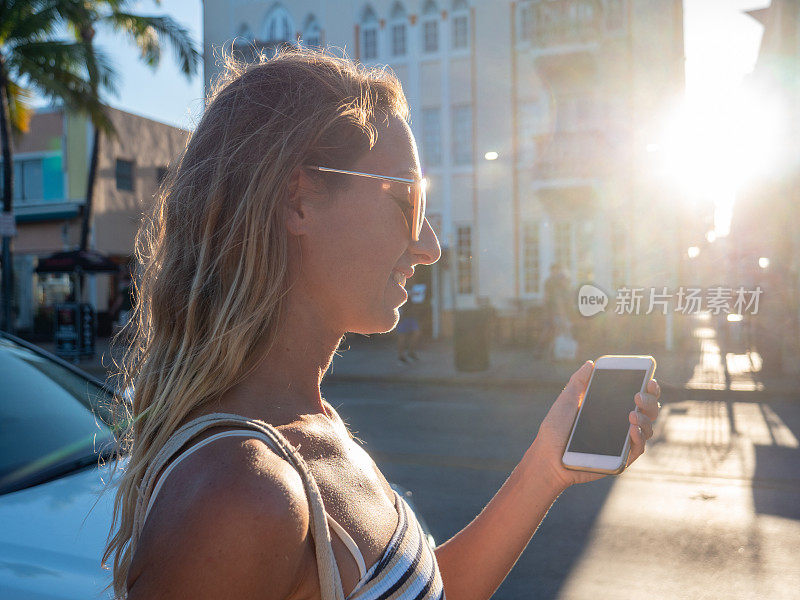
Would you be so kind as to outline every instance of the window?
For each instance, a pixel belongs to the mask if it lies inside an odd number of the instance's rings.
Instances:
[[[457,0],[453,5],[452,32],[452,49],[467,49],[469,45],[469,16],[467,3],[463,0]]]
[[[453,125],[452,129],[453,133],[453,158],[455,164],[470,164],[472,160],[473,147],[472,146],[472,112],[471,105],[458,105],[453,107],[452,117],[453,121]]]
[[[12,163],[14,172],[14,179],[13,202],[38,202],[55,200],[59,201],[63,199],[63,181],[62,158],[60,154],[37,158],[15,158]],[[2,166],[2,160],[0,160],[0,192],[2,188],[4,178]]]
[[[399,56],[404,56],[406,53],[406,25],[403,23],[397,23],[392,25],[391,29],[392,41],[392,55],[396,57]]]
[[[391,11],[391,25],[390,29],[391,41],[391,52],[392,56],[397,57],[406,55],[407,51],[407,29],[406,25],[407,17],[406,12],[403,6],[400,2],[395,2]]]
[[[361,22],[361,48],[360,55],[363,60],[373,60],[378,58],[378,29],[379,25],[377,17],[373,9],[367,6],[362,13]]]
[[[427,53],[436,53],[439,49],[438,10],[434,1],[430,0],[423,6],[422,38],[423,51]]]
[[[115,171],[116,179],[116,189],[119,190],[134,191],[133,169],[134,165],[133,161],[121,159],[117,159]]]
[[[626,19],[626,11],[625,0],[606,0],[605,20],[606,24],[606,29],[611,32],[618,32],[625,29]]]
[[[540,293],[540,245],[539,222],[529,222],[524,224],[523,228],[522,243],[523,277],[524,293],[529,294]]]
[[[453,22],[453,49],[466,49],[469,44],[468,19],[467,15],[459,15],[454,17]]]
[[[377,50],[377,27],[369,27],[364,29],[363,34],[363,58],[367,60],[376,59],[378,55]]]
[[[561,265],[568,274],[572,273],[573,256],[572,247],[572,224],[569,222],[557,222],[555,228],[555,261]]]
[[[42,160],[37,160],[28,160],[21,162],[21,177],[18,181],[17,188],[21,190],[23,200],[41,200],[43,197],[43,183]]]
[[[471,226],[458,226],[457,231],[456,256],[456,266],[457,288],[459,294],[471,294],[473,290],[472,275],[472,254],[471,231]]]
[[[422,112],[422,141],[423,161],[426,166],[436,166],[440,165],[442,161],[441,150],[441,112],[439,108],[425,108]]]
[[[286,42],[293,41],[294,37],[294,27],[291,16],[286,8],[279,4],[271,9],[266,18],[262,38],[268,42]]]
[[[423,25],[423,47],[425,52],[432,53],[438,51],[438,22],[434,20],[426,20]]]
[[[518,15],[519,29],[518,35],[520,40],[531,42],[535,40],[540,35],[542,27],[543,17],[542,13],[543,9],[539,3],[529,2],[523,2],[519,4],[519,11]]]
[[[321,33],[321,29],[315,16],[312,14],[307,17],[304,24],[302,41],[303,39],[303,45],[308,48],[320,48],[322,44]]]
[[[520,154],[519,158],[520,162],[526,165],[530,165],[537,159],[536,144],[536,136],[541,132],[543,119],[542,114],[542,101],[538,98],[533,100],[519,103],[519,146]]]
[[[255,39],[255,37],[252,32],[250,28],[246,23],[242,23],[239,28],[237,35],[237,37],[242,37],[246,41],[251,41]]]
[[[71,371],[57,363],[8,339],[0,339],[0,371],[3,375],[0,399],[0,422],[14,425],[4,427],[0,452],[0,494],[7,494],[73,472],[78,459],[98,461],[98,452],[108,453],[115,440],[109,426],[113,419],[110,410],[110,394],[92,381]],[[32,388],[36,391],[36,402],[30,402]]]

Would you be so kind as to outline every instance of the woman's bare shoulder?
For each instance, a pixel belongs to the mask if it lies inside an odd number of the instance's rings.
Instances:
[[[288,598],[300,583],[313,552],[309,534],[309,510],[302,479],[291,465],[264,447],[261,441],[249,439],[236,445],[228,452],[214,452],[212,459],[188,465],[197,485],[193,485],[188,496],[161,507],[170,517],[158,533],[158,553],[156,558],[152,557],[129,591],[129,599],[189,597],[201,599],[225,597],[248,598]]]

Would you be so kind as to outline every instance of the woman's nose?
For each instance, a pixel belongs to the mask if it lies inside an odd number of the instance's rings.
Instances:
[[[412,243],[410,249],[414,257],[414,262],[421,264],[432,264],[439,260],[441,256],[441,248],[438,239],[427,218],[425,218],[418,241]]]

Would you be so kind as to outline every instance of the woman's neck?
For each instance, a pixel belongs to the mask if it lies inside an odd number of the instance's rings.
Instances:
[[[289,309],[285,314],[272,346],[253,371],[241,382],[229,390],[220,401],[221,411],[234,412],[269,422],[277,411],[283,415],[326,414],[320,390],[320,383],[344,334],[324,327],[321,319],[315,319],[310,313]]]

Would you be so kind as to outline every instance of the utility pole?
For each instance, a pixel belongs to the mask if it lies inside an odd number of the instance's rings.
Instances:
[[[5,77],[6,68],[0,61],[0,75],[3,79],[0,83],[0,109],[2,113],[0,120],[0,135],[2,139],[3,173],[3,211],[0,217],[0,234],[2,238],[2,328],[13,334],[13,323],[11,306],[13,297],[12,283],[13,279],[12,275],[13,269],[11,247],[11,239],[15,232],[15,223],[13,213],[13,167],[11,159],[12,155],[11,149],[12,145],[11,134],[7,127],[10,123],[6,75]]]

